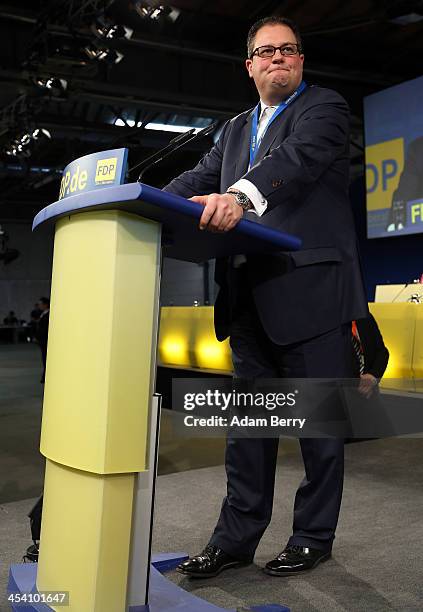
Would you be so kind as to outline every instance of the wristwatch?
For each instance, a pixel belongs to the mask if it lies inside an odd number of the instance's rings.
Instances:
[[[252,209],[253,205],[251,201],[246,194],[240,191],[233,189],[228,189],[227,192],[228,193],[233,195],[238,205],[240,205],[243,210],[247,211]]]

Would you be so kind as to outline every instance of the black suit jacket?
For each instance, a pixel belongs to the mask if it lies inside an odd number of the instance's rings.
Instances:
[[[354,225],[348,197],[349,143],[349,111],[346,102],[334,91],[317,87],[307,87],[299,97],[271,123],[260,144],[253,167],[248,171],[252,110],[240,114],[226,124],[217,143],[195,168],[182,174],[171,182],[165,190],[187,197],[224,191],[242,177],[253,183],[268,201],[268,209],[260,219],[253,213],[247,213],[249,219],[298,236],[303,240],[302,251],[247,257],[246,276],[262,323],[269,337],[278,344],[286,344],[310,338],[351,320],[367,316],[367,307],[357,252]],[[215,307],[215,326],[217,338],[222,339],[229,335],[234,295],[237,290],[229,262],[217,261],[216,277],[220,290]]]

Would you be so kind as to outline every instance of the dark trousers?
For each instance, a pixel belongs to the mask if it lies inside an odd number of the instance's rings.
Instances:
[[[270,522],[273,504],[275,474],[279,439],[235,438],[228,434],[225,462],[227,477],[227,495],[223,501],[221,513],[210,543],[218,546],[228,553],[241,559],[251,560],[263,533]],[[242,378],[304,378],[351,378],[351,325],[345,325],[303,342],[284,346],[277,345],[270,341],[263,329],[253,305],[249,301],[249,306],[240,311],[232,325],[230,339],[235,376]],[[301,450],[305,469],[305,476],[296,493],[294,508],[293,532],[288,544],[307,546],[324,550],[331,550],[339,514],[343,485],[344,461],[344,439],[300,439]]]

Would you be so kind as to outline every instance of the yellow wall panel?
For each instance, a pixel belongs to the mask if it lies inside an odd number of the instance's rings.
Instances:
[[[210,307],[165,307],[161,308],[159,347],[159,363],[163,365],[191,369],[198,369],[206,371],[222,371],[222,373],[231,373],[232,365],[229,342],[218,342],[215,336],[213,319],[214,309]]]
[[[230,349],[228,341],[221,343],[216,340],[214,332],[212,307],[163,307],[161,311],[159,350],[159,363],[164,366],[206,371],[216,371],[229,374],[232,372]],[[404,303],[370,303],[369,307],[377,321],[390,354],[388,367],[383,379],[390,379],[389,387],[396,386],[408,388],[415,377],[423,378],[423,306],[418,304]]]

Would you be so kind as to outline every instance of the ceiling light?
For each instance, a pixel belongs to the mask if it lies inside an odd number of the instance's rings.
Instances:
[[[41,128],[36,128],[32,133],[32,139],[36,140],[40,140],[51,139],[51,134],[47,129]]]
[[[124,58],[124,55],[116,50],[101,46],[95,43],[92,43],[84,48],[84,51],[89,58],[93,60],[104,61],[108,63],[117,64]]]
[[[145,129],[174,132],[184,133],[188,131],[195,126],[179,125],[168,124],[158,123],[148,123]],[[195,127],[195,134],[203,128]]]
[[[401,15],[390,19],[391,22],[400,25],[406,25],[419,22],[423,20],[423,15],[416,13],[412,12],[407,14]]]
[[[157,21],[163,18],[166,18],[173,22],[178,18],[180,11],[170,6],[166,6],[155,0],[139,0],[134,3],[133,7],[140,17],[154,21]]]
[[[25,147],[25,146],[29,145],[31,140],[31,136],[29,133],[25,133],[20,139],[20,144]]]
[[[94,33],[101,38],[110,39],[130,39],[133,33],[133,29],[123,25],[113,24],[105,24],[104,21],[98,21],[91,27]]]
[[[47,89],[54,90],[56,90],[62,92],[66,91],[67,87],[67,82],[65,79],[61,79],[53,77],[51,77],[47,80],[46,85]]]
[[[28,158],[32,155],[33,149],[38,147],[38,145],[51,139],[51,134],[46,128],[36,128],[31,132],[25,132],[13,138],[13,139],[3,150],[7,156],[20,157],[24,157]]]
[[[134,127],[135,125],[135,121],[131,119],[124,120],[120,118],[117,118],[114,123],[114,125],[122,127]],[[137,122],[137,127],[139,127],[141,126],[141,122]]]
[[[38,87],[43,90],[48,90],[57,95],[64,94],[67,88],[67,80],[54,77],[36,77],[32,79],[34,84]]]

